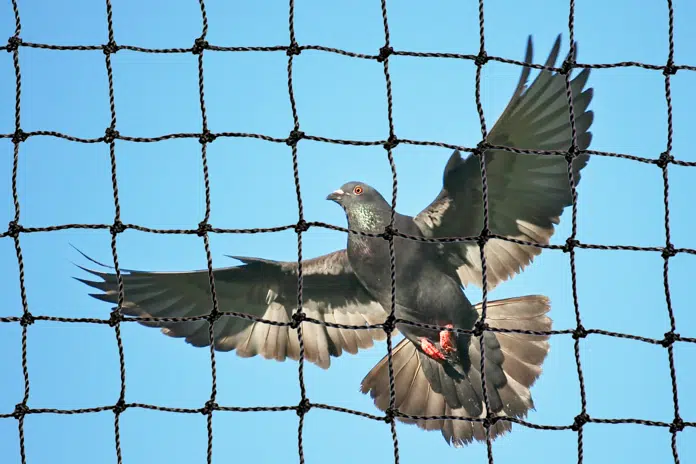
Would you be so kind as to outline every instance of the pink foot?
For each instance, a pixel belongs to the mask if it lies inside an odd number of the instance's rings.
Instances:
[[[446,359],[444,354],[430,341],[424,337],[420,339],[421,343],[421,348],[425,353],[427,355],[433,359],[443,361]]]
[[[443,350],[448,353],[456,350],[455,343],[453,339],[453,333],[449,331],[444,330],[440,332],[440,344]],[[453,328],[453,324],[448,324],[444,326],[448,328]]]

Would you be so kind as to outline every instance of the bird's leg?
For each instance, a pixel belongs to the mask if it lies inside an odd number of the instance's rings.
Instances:
[[[448,353],[456,350],[456,346],[452,336],[455,335],[451,332],[446,330],[442,330],[439,335],[440,337],[440,344],[443,350]],[[453,324],[448,324],[443,327],[453,328]]]
[[[436,360],[443,361],[446,359],[445,355],[429,340],[425,337],[420,338],[420,344],[421,348],[426,355]]]

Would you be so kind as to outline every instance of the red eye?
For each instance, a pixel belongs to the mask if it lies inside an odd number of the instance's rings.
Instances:
[[[363,192],[363,188],[360,186],[355,186],[353,190],[353,193],[356,195],[361,195]]]

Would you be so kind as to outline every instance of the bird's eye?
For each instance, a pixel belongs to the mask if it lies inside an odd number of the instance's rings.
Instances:
[[[361,195],[363,192],[363,187],[358,185],[354,187],[353,192],[356,195]]]

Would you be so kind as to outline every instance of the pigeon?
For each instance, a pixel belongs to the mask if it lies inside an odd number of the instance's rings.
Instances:
[[[392,349],[395,418],[427,430],[439,430],[448,444],[456,447],[501,436],[512,429],[510,420],[490,420],[488,433],[482,419],[501,417],[524,418],[534,407],[530,389],[539,377],[549,349],[548,336],[486,331],[479,335],[446,329],[473,329],[482,315],[482,303],[472,305],[463,290],[470,285],[483,286],[479,243],[470,241],[418,241],[394,235],[395,278],[394,314],[398,320],[391,335],[402,334],[404,338]],[[454,151],[444,169],[443,187],[433,202],[414,217],[398,214],[377,190],[361,181],[348,182],[326,197],[343,208],[350,230],[346,248],[302,262],[304,315],[315,321],[362,327],[358,330],[302,321],[304,359],[324,369],[330,367],[331,358],[369,348],[388,336],[382,328],[392,309],[392,281],[389,244],[381,235],[390,224],[398,233],[428,239],[477,236],[482,232],[484,207],[479,157]],[[486,283],[488,291],[523,271],[543,249],[517,242],[549,243],[564,209],[573,203],[565,157],[516,153],[487,147],[483,155],[487,173],[489,233],[519,241],[491,238],[484,245],[487,266]],[[240,356],[298,360],[300,352],[297,330],[288,324],[297,310],[298,263],[276,261],[254,257],[232,256],[243,264],[213,270],[219,310],[253,315],[250,319],[224,314],[214,325],[212,344],[216,351],[235,351]],[[528,87],[530,68],[525,66],[512,98],[485,140],[491,146],[506,146],[532,150],[568,150],[573,143],[564,75],[543,69]],[[209,315],[212,305],[208,270],[185,272],[151,272],[123,269],[124,294],[122,313],[127,316],[172,318]],[[487,302],[485,323],[491,328],[548,332],[552,327],[547,296],[531,295]],[[587,110],[593,95],[592,88],[584,89],[590,73],[587,68],[571,80],[577,148],[584,151],[590,144],[593,113]],[[143,325],[161,328],[163,333],[198,347],[211,345],[207,320],[183,321],[141,321]],[[382,412],[390,409],[390,378],[387,355],[364,377],[360,388]],[[114,273],[80,267],[101,280],[77,279],[100,291],[91,296],[113,304],[118,302],[118,284]],[[571,168],[576,184],[589,159],[588,154],[575,155]],[[561,46],[559,35],[544,65],[554,67]],[[482,388],[480,337],[484,339],[486,400]],[[533,46],[529,36],[525,63],[531,63]],[[259,319],[285,324],[271,325]]]

